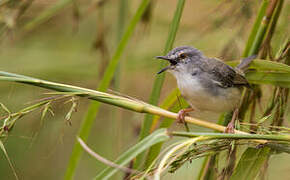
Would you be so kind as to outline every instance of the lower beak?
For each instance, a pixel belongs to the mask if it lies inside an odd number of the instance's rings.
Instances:
[[[160,70],[157,74],[160,74],[165,71],[171,68],[170,64],[169,66],[166,67]]]

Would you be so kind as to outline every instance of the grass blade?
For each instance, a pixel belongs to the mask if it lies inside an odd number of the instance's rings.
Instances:
[[[259,60],[255,59],[251,64],[249,68],[257,70],[258,71],[250,71],[246,73],[246,77],[248,81],[254,84],[269,84],[289,88],[290,82],[290,66],[289,66],[285,64],[266,60]],[[240,63],[238,62],[240,61],[230,61],[226,63],[231,66],[235,66]]]
[[[272,61],[264,60],[262,60],[256,59],[252,61],[249,67],[249,69],[255,69],[259,71],[273,71],[286,72],[290,73],[290,66],[287,65],[282,63]],[[237,60],[233,61],[227,61],[226,63],[229,65],[234,67],[238,65],[239,63],[239,61]]]
[[[251,83],[256,84],[267,84],[284,87],[289,88],[290,88],[290,73],[271,72],[270,72],[248,72],[246,75],[247,80]]]
[[[166,129],[159,129],[139,142],[124,153],[115,161],[115,163],[121,166],[125,166],[128,163],[139,154],[141,153],[152,146],[153,145],[160,142],[163,142],[169,139],[170,137],[167,132]],[[118,169],[110,167],[108,167],[99,174],[97,175],[95,179],[108,179],[118,171]]]
[[[251,47],[252,49],[253,43],[255,41],[257,34],[259,28],[265,13],[269,2],[268,0],[263,0],[263,2],[260,8],[256,19],[247,42],[246,47],[243,54],[243,57],[248,57],[250,55],[254,55],[250,53],[249,54]]]

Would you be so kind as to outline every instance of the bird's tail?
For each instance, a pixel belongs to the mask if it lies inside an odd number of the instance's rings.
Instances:
[[[257,56],[258,55],[253,55],[251,56],[250,56],[246,58],[241,59],[241,62],[240,63],[236,68],[242,71],[243,72],[248,68],[250,64]]]

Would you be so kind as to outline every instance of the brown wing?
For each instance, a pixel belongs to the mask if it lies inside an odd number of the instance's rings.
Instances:
[[[212,69],[209,72],[213,81],[221,87],[225,88],[237,86],[245,86],[249,87],[249,83],[248,82],[242,73],[235,69],[227,65],[221,61],[216,59],[212,59],[214,58],[210,59],[207,60],[209,60],[208,65],[209,69]]]

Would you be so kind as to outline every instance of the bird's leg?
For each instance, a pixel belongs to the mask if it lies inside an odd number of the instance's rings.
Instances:
[[[183,123],[184,125],[185,121],[185,116],[188,115],[188,112],[191,112],[195,110],[192,108],[187,108],[185,109],[181,109],[178,113],[177,122],[179,123]]]
[[[239,109],[237,108],[236,108],[233,113],[231,121],[229,122],[225,130],[225,133],[234,133],[235,129],[235,121],[237,118],[239,113]]]

